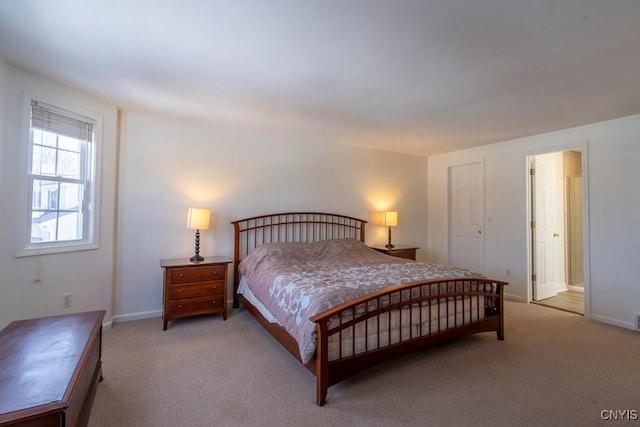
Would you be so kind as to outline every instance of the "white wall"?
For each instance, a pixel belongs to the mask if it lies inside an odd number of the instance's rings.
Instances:
[[[2,140],[0,191],[0,328],[14,320],[26,318],[102,309],[107,310],[106,322],[110,319],[113,294],[114,226],[115,213],[117,142],[117,109],[104,101],[5,64],[1,62],[0,70],[0,93],[0,112],[5,112],[0,117],[0,136]],[[59,105],[72,106],[102,114],[104,121],[102,140],[102,176],[99,249],[87,251],[16,258],[16,232],[19,205],[26,196],[25,191],[19,183],[23,182],[19,161],[27,147],[23,126],[29,126],[23,123],[23,95],[25,91],[30,95],[58,101]],[[72,293],[72,306],[63,310],[63,293]],[[42,281],[35,281],[35,275],[39,268]]]
[[[3,189],[4,169],[3,156],[5,141],[5,128],[6,106],[8,75],[8,66],[4,60],[0,57],[0,200],[2,200]],[[0,207],[0,233],[1,233],[3,221],[3,209]],[[3,245],[0,244],[0,260],[3,256]],[[1,270],[0,271],[0,290],[2,281]],[[2,325],[2,321],[0,321],[0,328]],[[0,308],[2,305],[0,302]]]
[[[201,232],[201,255],[233,256],[233,228],[230,221],[260,214],[288,211],[314,211],[338,213],[368,219],[376,212],[389,208],[399,211],[399,226],[394,229],[394,242],[424,247],[426,243],[426,158],[342,146],[329,143],[317,145],[309,138],[267,134],[248,130],[226,129],[214,125],[127,111],[123,116],[121,137],[117,261],[116,320],[159,315],[162,305],[162,272],[158,259],[191,256],[194,250],[194,232],[185,228],[188,207],[210,208],[214,216],[210,230]],[[381,244],[386,242],[387,228],[370,223],[367,227],[368,243]]]
[[[526,201],[527,171],[525,159],[527,155],[562,150],[572,146],[586,148],[588,159],[588,206],[585,213],[590,225],[589,236],[590,244],[588,256],[590,283],[590,306],[587,310],[592,318],[625,327],[632,328],[634,311],[640,311],[640,288],[635,267],[640,259],[640,192],[637,187],[640,177],[640,115],[539,135],[498,144],[430,157],[428,163],[428,256],[432,261],[447,262],[447,187],[447,171],[450,166],[476,161],[485,161],[485,216],[494,219],[491,223],[485,221],[485,273],[491,277],[511,282],[506,290],[512,298],[528,301]],[[512,271],[511,277],[506,277],[506,268]]]

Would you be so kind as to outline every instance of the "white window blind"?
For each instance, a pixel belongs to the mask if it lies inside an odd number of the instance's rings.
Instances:
[[[92,120],[45,104],[37,101],[32,101],[31,107],[31,124],[32,128],[36,128],[72,138],[85,141],[92,142],[94,124]]]

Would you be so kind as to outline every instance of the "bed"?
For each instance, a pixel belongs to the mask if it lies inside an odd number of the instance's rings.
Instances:
[[[354,374],[381,362],[439,342],[481,332],[496,332],[498,340],[504,340],[503,293],[506,282],[493,280],[466,270],[392,257],[368,248],[365,244],[365,220],[337,214],[296,212],[265,215],[234,221],[234,308],[242,305],[274,338],[316,376],[316,404],[325,405],[329,387]]]

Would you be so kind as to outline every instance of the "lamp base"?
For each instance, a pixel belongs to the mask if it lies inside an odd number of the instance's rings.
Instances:
[[[200,256],[199,250],[200,242],[200,235],[199,230],[196,230],[195,237],[195,252],[194,256],[191,257],[190,260],[193,263],[198,263],[204,261],[204,257]]]
[[[385,248],[389,249],[389,250],[394,248],[394,245],[390,242],[392,242],[391,233],[391,226],[389,226],[388,229],[388,242],[385,246]]]

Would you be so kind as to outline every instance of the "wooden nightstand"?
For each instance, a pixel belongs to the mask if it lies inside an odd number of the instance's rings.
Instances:
[[[164,271],[163,308],[164,331],[170,320],[198,315],[220,313],[225,321],[227,316],[227,265],[233,261],[225,257],[205,257],[204,261],[197,263],[191,263],[188,258],[168,259],[160,259],[160,264]]]
[[[409,259],[416,260],[416,250],[420,248],[416,247],[395,245],[393,249],[389,249],[383,246],[371,247],[375,250],[386,254],[391,256]]]

